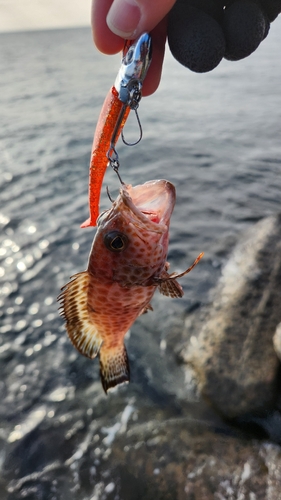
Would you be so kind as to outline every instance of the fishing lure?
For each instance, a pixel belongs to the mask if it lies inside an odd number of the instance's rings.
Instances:
[[[96,226],[96,222],[99,215],[99,205],[101,189],[103,180],[107,166],[110,164],[117,174],[119,165],[118,155],[115,147],[129,114],[131,110],[135,110],[140,130],[140,138],[133,144],[137,144],[140,140],[142,135],[141,125],[138,117],[137,110],[141,97],[141,93],[142,85],[151,61],[152,51],[151,37],[148,33],[144,33],[132,45],[130,41],[125,44],[121,66],[117,75],[114,86],[110,89],[105,99],[98,121],[94,137],[90,165],[89,192],[89,206],[90,216],[81,226],[82,228],[92,226]],[[122,134],[123,141],[127,144]]]

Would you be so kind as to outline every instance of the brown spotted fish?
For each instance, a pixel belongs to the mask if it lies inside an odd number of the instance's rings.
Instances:
[[[59,297],[61,304],[61,312],[66,321],[66,328],[71,341],[80,353],[90,358],[99,356],[101,381],[105,392],[117,385],[129,381],[130,377],[129,363],[124,342],[125,335],[138,316],[152,309],[150,302],[157,288],[162,294],[172,297],[183,297],[183,291],[176,279],[188,273],[197,263],[204,254],[199,255],[191,267],[181,274],[168,274],[169,265],[166,261],[168,247],[170,218],[174,207],[176,197],[175,186],[166,180],[154,180],[138,186],[122,185],[119,196],[113,203],[111,208],[100,215],[97,221],[97,230],[90,254],[87,270],[74,275],[69,283],[64,286]]]

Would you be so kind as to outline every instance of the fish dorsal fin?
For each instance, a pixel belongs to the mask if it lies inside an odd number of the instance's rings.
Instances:
[[[66,321],[66,327],[70,340],[80,353],[87,357],[92,358],[96,357],[99,352],[102,343],[102,339],[99,334],[94,324],[90,321],[89,316],[87,302],[87,296],[89,281],[89,275],[87,271],[84,271],[73,276],[70,282],[63,287],[58,299],[61,304],[61,314]]]
[[[129,362],[125,346],[123,342],[113,347],[109,346],[103,345],[101,349],[99,354],[100,364],[100,374],[103,388],[106,393],[111,388],[123,383],[129,382],[130,378],[130,373]]]

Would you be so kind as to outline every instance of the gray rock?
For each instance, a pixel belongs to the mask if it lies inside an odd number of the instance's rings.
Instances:
[[[183,418],[169,420],[165,422],[151,421],[143,425],[136,425],[114,442],[110,458],[111,463],[115,464],[112,473],[122,478],[119,494],[121,499],[170,500],[232,500],[236,499],[263,500],[280,500],[281,474],[281,450],[278,446],[266,443],[261,444],[241,438],[212,432],[202,423]]]
[[[233,418],[251,412],[271,409],[276,397],[276,379],[279,363],[273,344],[273,337],[277,326],[281,319],[281,215],[264,218],[249,230],[243,240],[237,245],[225,266],[213,296],[213,301],[206,319],[197,337],[194,333],[180,354],[186,364],[189,380],[191,369],[200,392],[220,414],[228,418]],[[274,343],[277,345],[277,336]]]
[[[281,324],[280,322],[276,329],[273,339],[274,348],[277,355],[280,360],[281,360]]]

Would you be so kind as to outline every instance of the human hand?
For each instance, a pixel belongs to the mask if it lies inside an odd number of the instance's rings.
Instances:
[[[142,0],[93,0],[92,17],[92,25],[94,41],[99,50],[107,54],[113,54],[122,50],[124,43],[124,39],[136,39],[144,30],[151,33],[153,44],[153,54],[152,63],[144,82],[143,95],[148,95],[154,92],[159,85],[167,35],[171,52],[179,62],[193,71],[198,72],[210,71],[218,65],[223,57],[230,60],[238,60],[250,55],[267,35],[271,23],[281,11],[281,0],[176,0]]]

